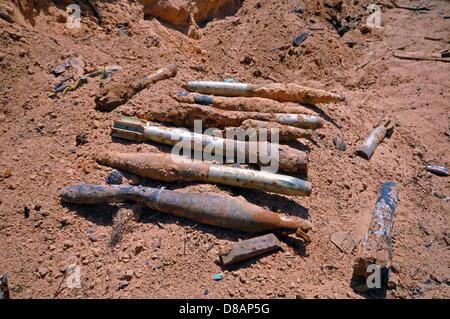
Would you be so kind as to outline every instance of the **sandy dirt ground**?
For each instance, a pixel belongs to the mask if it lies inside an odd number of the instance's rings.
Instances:
[[[431,10],[421,12],[399,8],[389,1],[373,1],[381,6],[381,28],[374,28],[369,32],[364,28],[369,1],[345,1],[340,11],[329,7],[340,1],[246,0],[216,19],[198,13],[201,36],[197,39],[188,37],[185,25],[178,28],[162,18],[154,18],[140,1],[81,1],[82,16],[81,29],[66,29],[66,1],[0,1],[0,108],[0,274],[7,273],[11,298],[369,298],[350,288],[355,253],[344,254],[330,242],[330,234],[343,230],[357,242],[363,237],[381,183],[390,180],[398,182],[401,188],[393,238],[393,283],[385,298],[450,298],[449,279],[449,212],[449,177],[436,176],[424,170],[427,163],[450,167],[449,129],[450,63],[402,60],[392,56],[398,50],[435,54],[449,48],[450,32],[450,1],[396,1],[411,6],[426,4]],[[345,103],[309,107],[324,118],[324,127],[317,130],[313,141],[303,140],[291,145],[309,152],[308,179],[313,184],[313,193],[307,198],[285,196],[216,185],[149,181],[126,175],[126,182],[196,192],[208,191],[244,197],[251,202],[275,211],[307,218],[314,225],[309,246],[291,237],[281,237],[284,250],[225,269],[217,261],[219,252],[228,243],[252,237],[247,234],[199,224],[134,205],[129,228],[115,247],[109,245],[118,208],[114,206],[78,206],[61,204],[59,194],[63,186],[81,183],[105,184],[105,178],[112,169],[96,164],[94,155],[104,150],[131,151],[171,151],[168,147],[150,143],[132,143],[110,139],[111,123],[122,114],[137,115],[178,103],[170,97],[187,80],[223,80],[230,77],[252,83],[293,82],[346,95]],[[143,76],[168,63],[178,64],[178,75],[173,79],[158,82],[112,112],[95,111],[94,98],[103,85],[131,76]],[[104,64],[117,64],[124,68],[106,80],[90,79],[88,83],[74,91],[47,98],[54,84],[68,75],[75,75]],[[378,122],[388,116],[395,118],[394,134],[379,146],[370,161],[352,155],[353,150]],[[78,288],[67,288],[67,267],[72,264],[80,266],[81,284]],[[82,62],[81,71],[74,66],[58,77],[50,72],[70,56]],[[340,36],[329,21],[330,14],[349,21],[349,31]],[[293,38],[303,31],[309,31],[309,37],[298,47],[291,46]],[[339,151],[331,142],[338,135],[347,143],[347,150]],[[212,276],[221,271],[225,277],[220,281],[213,281]]]

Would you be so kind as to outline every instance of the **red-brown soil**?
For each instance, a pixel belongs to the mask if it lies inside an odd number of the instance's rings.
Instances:
[[[423,13],[395,8],[390,1],[380,1],[382,27],[367,33],[364,27],[369,1],[356,1],[357,5],[344,4],[341,12],[323,5],[340,1],[245,0],[235,14],[225,17],[217,10],[217,20],[200,25],[202,36],[198,41],[188,37],[184,29],[144,16],[144,6],[138,1],[90,1],[95,7],[83,5],[81,29],[66,29],[65,1],[1,1],[0,8],[9,17],[0,19],[0,274],[8,273],[11,298],[364,298],[349,287],[355,253],[343,254],[328,239],[333,232],[345,231],[357,242],[363,235],[381,183],[390,180],[397,181],[401,187],[393,240],[394,281],[398,284],[387,292],[387,298],[449,298],[449,177],[439,177],[424,170],[429,163],[450,167],[449,129],[450,65],[442,62],[401,60],[392,56],[395,49],[436,53],[449,48],[450,32],[450,5],[448,1],[400,1],[411,6],[425,3],[432,10]],[[282,238],[284,250],[228,268],[222,268],[217,262],[219,251],[230,242],[252,237],[247,234],[201,225],[145,208],[128,221],[131,225],[114,248],[109,245],[117,206],[78,207],[63,205],[58,197],[63,186],[81,183],[103,183],[111,169],[96,164],[94,155],[106,150],[129,152],[170,151],[168,147],[150,143],[127,143],[110,139],[111,122],[122,114],[138,114],[176,103],[171,97],[186,80],[222,80],[230,77],[252,83],[293,82],[345,95],[347,102],[313,107],[324,119],[324,127],[318,130],[313,141],[301,140],[309,155],[308,180],[313,184],[313,194],[307,198],[283,196],[214,185],[147,181],[127,175],[126,182],[197,192],[209,191],[242,196],[253,203],[278,211],[307,218],[313,223],[312,243],[306,246],[294,239]],[[115,82],[127,77],[149,74],[170,62],[179,65],[176,78],[156,83],[113,111],[106,113],[95,111],[94,99],[103,84]],[[47,97],[54,84],[65,76],[78,73],[75,67],[57,78],[50,71],[72,55],[85,63],[85,72],[103,64],[116,64],[125,68],[104,81],[90,79],[86,85],[53,99]],[[396,123],[393,135],[379,146],[370,161],[352,155],[352,151],[379,121],[390,115]],[[351,19],[350,30],[341,37],[327,19],[328,13],[344,17],[360,17],[361,21]],[[65,271],[70,264],[81,265],[81,288],[65,289]],[[309,37],[298,48],[291,45],[293,38],[303,31],[309,31]],[[336,136],[342,137],[348,145],[347,151],[338,151],[331,140]],[[215,282],[211,276],[223,271],[223,280]],[[128,23],[128,27],[120,31],[116,23]],[[84,137],[86,143],[77,146],[77,137]],[[29,209],[29,218],[24,217],[24,207]],[[303,13],[291,11],[301,5]]]

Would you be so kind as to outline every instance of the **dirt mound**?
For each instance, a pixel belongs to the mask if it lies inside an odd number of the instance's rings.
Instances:
[[[216,19],[222,19],[227,16],[235,14],[242,5],[243,0],[221,0],[217,1],[201,0],[143,0],[144,7],[143,12],[147,19],[158,17],[163,22],[186,33],[191,23],[190,18],[191,12],[196,22],[200,27],[204,27],[207,23]]]
[[[150,297],[223,298],[227,297],[280,298],[361,298],[350,287],[355,253],[344,254],[328,240],[333,233],[344,232],[356,242],[361,239],[381,183],[391,179],[401,186],[393,239],[394,278],[386,295],[390,298],[449,298],[448,284],[448,177],[435,176],[424,169],[427,164],[449,165],[448,129],[449,65],[434,61],[403,61],[391,55],[396,50],[440,52],[448,48],[448,3],[441,1],[426,1],[429,11],[421,12],[391,7],[388,1],[380,1],[382,24],[380,29],[366,29],[367,5],[372,1],[290,0],[261,0],[231,1],[230,11],[222,5],[225,1],[193,1],[194,21],[201,31],[196,38],[187,36],[186,27],[192,27],[188,1],[78,1],[81,11],[80,28],[66,28],[69,1],[0,1],[0,243],[0,275],[7,273],[11,298],[48,297]],[[132,143],[110,138],[112,121],[122,115],[164,114],[179,104],[171,97],[188,80],[229,80],[257,83],[292,82],[346,95],[346,103],[304,107],[323,118],[324,126],[316,131],[310,140],[300,139],[288,145],[308,153],[308,179],[314,187],[310,197],[285,196],[210,184],[163,183],[124,174],[124,183],[196,192],[210,192],[241,196],[253,203],[271,210],[309,219],[314,225],[309,246],[292,238],[281,238],[283,251],[243,263],[235,268],[222,268],[215,261],[223,247],[251,235],[199,224],[140,207],[134,213],[127,211],[123,223],[116,205],[84,207],[60,204],[61,187],[82,183],[104,184],[110,169],[95,162],[95,155],[104,151],[133,152],[169,152],[171,148],[153,143]],[[133,77],[141,78],[170,63],[177,63],[177,77],[156,83],[140,92],[110,113],[95,110],[95,96],[105,87]],[[396,120],[393,136],[379,145],[370,161],[354,156],[353,151],[380,120],[389,116]],[[71,91],[49,96],[56,85],[66,78],[74,78],[105,65],[117,65],[123,68],[105,78],[93,77]],[[70,289],[66,284],[73,265],[80,267],[81,281],[79,286]],[[344,141],[346,147],[337,149],[332,140]],[[224,278],[216,283],[210,277],[221,272]],[[109,244],[112,235],[121,240],[113,247]],[[417,1],[403,0],[404,4],[417,5]]]

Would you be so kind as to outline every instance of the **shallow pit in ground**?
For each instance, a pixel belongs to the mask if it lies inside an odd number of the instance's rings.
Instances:
[[[148,20],[155,18],[165,25],[169,27],[184,33],[187,33],[190,25],[190,15],[192,11],[196,23],[201,28],[205,27],[207,23],[216,19],[221,19],[236,14],[243,4],[244,0],[218,0],[214,1],[206,0],[143,0],[144,10],[144,18]]]

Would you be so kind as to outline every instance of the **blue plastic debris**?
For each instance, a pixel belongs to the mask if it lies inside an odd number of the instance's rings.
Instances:
[[[213,280],[218,281],[222,280],[223,278],[223,274],[221,273],[216,273],[218,274],[214,274],[212,277]]]

